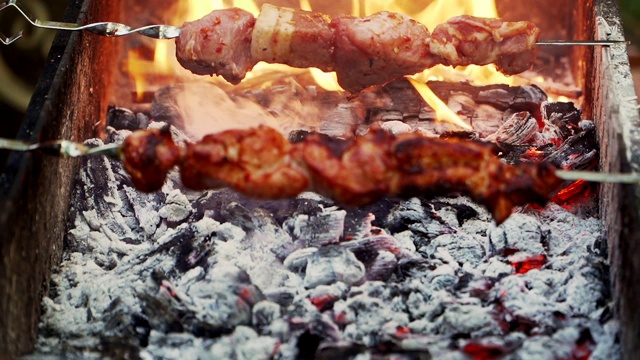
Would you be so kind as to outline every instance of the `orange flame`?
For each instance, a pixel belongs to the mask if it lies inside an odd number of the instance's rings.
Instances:
[[[469,124],[465,122],[454,112],[424,83],[409,78],[410,82],[427,103],[433,108],[436,113],[437,120],[454,124],[455,125],[467,130],[474,130]]]
[[[495,0],[433,0],[426,7],[410,0],[352,0],[351,11],[354,16],[366,16],[382,10],[405,13],[422,23],[430,30],[451,17],[464,14],[486,17],[498,17]],[[411,82],[429,105],[435,110],[439,120],[450,122],[465,129],[471,129],[470,125],[462,120],[424,84],[427,80],[466,81],[476,85],[501,83],[513,85],[531,82],[515,77],[506,77],[491,66],[469,66],[462,68],[454,68],[443,66],[437,66],[414,76]],[[157,41],[153,59],[143,56],[138,52],[129,53],[128,71],[135,79],[137,97],[141,99],[145,91],[152,90],[154,76],[160,76],[183,79],[204,79],[190,73],[179,65],[175,59],[175,45],[173,41]],[[176,12],[176,17],[169,23],[180,24],[185,21],[192,21],[201,17],[216,9],[220,9],[230,6],[238,7],[251,12],[255,16],[259,15],[259,8],[253,0],[219,0],[201,1],[193,0],[178,3],[185,7]],[[265,73],[275,71],[289,73],[308,71],[319,86],[329,91],[341,91],[335,73],[325,73],[318,69],[303,70],[291,68],[285,65],[260,63],[245,77],[251,79]],[[309,0],[298,0],[300,9],[312,10]],[[211,81],[223,81],[214,76]]]
[[[172,78],[175,74],[173,65],[170,61],[167,55],[171,44],[161,41],[156,44],[155,49],[151,58],[145,58],[144,53],[137,49],[130,50],[126,64],[128,72],[133,79],[135,90],[136,99],[135,100],[139,102],[143,100],[145,91],[150,90],[151,86],[160,79]]]

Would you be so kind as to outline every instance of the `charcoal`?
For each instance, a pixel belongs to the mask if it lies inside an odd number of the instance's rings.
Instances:
[[[350,285],[357,283],[363,280],[365,273],[365,266],[359,261],[358,261],[354,254],[341,246],[326,246],[321,248],[309,256],[305,270],[304,285],[307,288],[312,288],[321,285],[331,284],[340,281]]]
[[[324,245],[338,243],[343,233],[346,211],[337,209],[323,212],[319,214],[311,216],[303,214],[296,217],[294,222],[291,226],[293,239],[300,242],[305,246],[322,246]]]
[[[345,283],[341,282],[337,282],[330,285],[320,285],[310,290],[309,294],[309,298],[312,304],[317,307],[321,311],[331,309],[336,301],[345,297],[348,291],[348,287]]]
[[[414,258],[412,259],[400,259],[398,262],[396,275],[400,280],[404,280],[412,278],[417,278],[425,274],[429,271],[435,269],[434,265],[430,262],[424,259],[420,258]]]
[[[264,300],[257,303],[253,306],[252,313],[252,325],[256,327],[257,331],[262,334],[266,333],[267,329],[274,321],[282,316],[280,307],[278,304],[268,301]]]
[[[560,167],[564,169],[591,169],[595,168],[595,164],[597,164],[599,155],[597,150],[591,150],[589,152],[572,157],[568,157],[560,163]]]
[[[76,196],[81,198],[90,199],[90,201],[78,201],[79,206],[76,211],[80,211],[87,220],[90,227],[94,230],[103,230],[107,236],[113,239],[121,237],[132,237],[131,229],[122,225],[121,218],[119,211],[123,205],[119,195],[118,190],[114,182],[115,177],[112,170],[111,162],[108,158],[102,157],[90,157],[83,159],[86,165],[84,166],[85,171],[80,174],[80,181],[82,184]],[[103,144],[97,140],[95,145]]]
[[[395,314],[388,304],[386,304],[380,299],[358,295],[348,298],[344,303],[340,302],[336,303],[337,310],[344,314],[345,322],[346,325],[343,332],[344,339],[369,346],[379,343],[382,335],[378,332],[385,324],[392,321],[402,325],[406,325],[408,320],[405,314]]]
[[[357,239],[368,236],[371,236],[374,229],[372,224],[376,219],[375,215],[363,209],[353,209],[352,211],[348,211],[345,216],[343,238],[346,240]]]
[[[270,213],[277,222],[281,224],[293,213],[312,215],[322,212],[322,202],[315,199],[302,198],[275,200],[265,200],[249,198],[232,190],[226,189],[219,189],[221,190],[209,191],[196,200],[196,211],[201,217],[206,213],[218,221],[222,222],[226,221],[222,213],[222,209],[231,203],[241,203],[248,210],[262,209]]]
[[[599,302],[603,299],[604,291],[604,284],[598,280],[601,277],[589,271],[583,270],[571,278],[566,285],[566,301],[572,313],[576,315],[588,316],[594,312],[600,306]]]
[[[341,337],[341,333],[337,325],[332,321],[328,315],[318,312],[313,314],[308,326],[308,330],[310,334],[319,336],[320,338],[332,341],[338,341]]]
[[[478,239],[472,236],[460,234],[446,234],[435,238],[431,242],[423,251],[427,255],[431,257],[440,258],[445,262],[449,262],[453,261],[457,264],[467,263],[474,267],[479,265],[486,255],[483,245]]]
[[[543,246],[543,239],[545,235],[538,220],[532,217],[522,214],[514,214],[502,224],[491,231],[489,237],[494,252],[503,255],[520,251],[530,254],[542,254],[546,251]]]
[[[480,104],[486,103],[492,105],[497,108],[502,110],[511,109],[518,111],[527,111],[533,114],[536,119],[541,119],[541,115],[540,106],[547,100],[547,96],[545,92],[535,85],[529,86],[521,86],[514,88],[505,87],[491,90],[480,91],[477,96],[476,102]]]
[[[277,339],[267,336],[259,336],[252,328],[245,326],[237,326],[233,333],[228,336],[222,338],[214,343],[210,350],[209,356],[215,356],[215,358],[224,359],[268,359],[277,347],[278,343]]]
[[[389,228],[393,232],[400,232],[408,229],[412,224],[421,223],[426,215],[418,198],[413,198],[403,202],[394,206],[393,210],[385,220],[385,226]]]
[[[456,274],[456,270],[457,266],[452,266],[448,264],[442,264],[438,266],[425,277],[431,284],[434,290],[438,291],[442,290],[453,289],[457,284],[459,279]]]
[[[386,251],[380,251],[376,253],[369,259],[363,259],[363,257],[356,254],[356,256],[364,265],[366,269],[366,280],[371,281],[387,281],[395,271],[398,262],[395,255],[393,253]]]
[[[78,179],[61,268],[53,274],[48,295],[44,298],[37,353],[72,358],[100,357],[187,358],[320,358],[330,356],[389,358],[464,358],[487,355],[508,358],[535,358],[534,354],[580,358],[584,353],[615,358],[619,353],[618,327],[612,307],[604,231],[601,222],[591,214],[571,207],[577,202],[520,208],[498,228],[485,208],[462,196],[402,199],[388,198],[362,208],[343,208],[312,192],[287,200],[254,200],[228,189],[200,192],[183,190],[177,173],[173,171],[161,191],[145,195],[134,190],[120,163],[98,158],[86,158]],[[537,120],[537,140],[547,145],[503,145],[505,160],[516,162],[554,158],[559,165],[573,159],[571,166],[586,166],[597,149],[591,121],[580,120],[572,137],[558,147],[559,126],[548,119]],[[449,93],[450,102],[465,112],[474,100],[470,94]],[[375,116],[399,122],[398,114],[382,98]],[[425,120],[403,113],[401,128],[420,127]],[[130,131],[107,128],[107,141],[119,143]],[[341,109],[363,119],[361,99]],[[497,130],[504,114],[527,111],[510,109],[500,112],[487,127]],[[436,123],[419,130],[437,135],[447,128]],[[291,88],[305,96],[311,94],[299,84]],[[177,141],[186,141],[184,133],[171,129]],[[334,151],[340,152],[344,141],[334,140]],[[510,94],[518,89],[499,86],[484,90],[504,89]],[[593,192],[579,195],[593,202]],[[270,91],[291,91],[281,86]],[[475,114],[492,107],[485,104]]]
[[[381,232],[380,234],[354,240],[341,242],[340,246],[344,247],[357,255],[359,253],[384,251],[388,251],[396,256],[400,256],[402,252],[402,248],[399,242],[392,236]]]
[[[521,352],[540,358],[572,358],[574,353],[575,347],[580,337],[580,331],[575,328],[568,328],[566,329],[562,329],[552,336],[539,336],[533,337],[531,341],[526,342],[516,353],[517,355]]]
[[[502,332],[499,325],[494,319],[491,313],[485,308],[479,305],[470,305],[462,306],[453,304],[446,307],[444,312],[438,320],[437,326],[437,331],[441,334],[450,336],[458,334],[467,334],[472,337],[498,335]]]
[[[271,301],[283,307],[287,307],[292,304],[292,303],[295,298],[296,294],[296,290],[292,288],[278,288],[273,290],[264,292],[264,294],[267,300]]]
[[[134,113],[128,109],[115,107],[111,105],[107,108],[106,125],[116,130],[132,130],[145,129],[149,126],[149,121],[148,117],[140,113]]]
[[[501,358],[510,353],[521,346],[523,340],[521,336],[493,337],[490,336],[480,340],[474,339],[465,339],[460,341],[458,345],[462,352],[468,356],[475,359],[494,359]]]
[[[579,124],[582,120],[582,112],[576,108],[574,102],[547,102],[542,105],[543,117],[551,123],[557,126],[561,131],[564,138],[574,135],[582,129]]]
[[[185,272],[198,267],[207,266],[207,259],[211,254],[213,250],[212,237],[216,234],[212,234],[204,236],[198,236],[192,232],[185,232],[185,239],[178,244],[177,247],[175,269],[181,272]]]
[[[596,125],[594,121],[592,120],[580,120],[579,124],[578,122],[578,127],[579,127],[581,131],[595,131]]]
[[[587,130],[578,133],[568,138],[552,153],[545,158],[544,161],[551,163],[558,167],[561,167],[565,164],[572,164],[571,159],[577,156],[584,157],[584,154],[592,154],[587,156],[596,159],[597,149],[597,142],[595,136],[595,131],[591,130]],[[589,169],[594,166],[584,166],[584,164],[576,163],[577,168],[566,168],[569,169]],[[587,165],[595,165],[591,163]]]
[[[403,342],[401,343],[388,341],[373,347],[366,347],[356,343],[345,341],[321,344],[317,351],[316,359],[347,359],[363,357],[374,359],[422,360],[428,360],[432,359],[429,349],[424,345],[424,341],[419,341],[424,339],[419,339],[409,347]]]
[[[454,228],[448,225],[432,211],[425,211],[423,204],[419,198],[413,198],[399,204],[394,207],[394,211],[388,217],[384,225],[392,231],[397,232],[408,230],[423,235],[415,240],[420,241],[423,239],[431,239],[440,235],[454,232]]]
[[[395,135],[399,135],[404,133],[408,133],[412,131],[412,127],[408,124],[398,120],[392,120],[388,118],[383,118],[384,122],[382,124],[381,128]],[[402,116],[399,117],[402,119]]]
[[[158,212],[158,216],[171,224],[171,225],[176,226],[180,224],[191,215],[192,209],[191,205],[187,197],[177,190],[168,191],[165,204]]]
[[[125,186],[122,191],[124,193],[120,196],[126,200],[133,210],[133,216],[137,221],[133,225],[138,227],[148,236],[154,235],[160,224],[161,218],[158,212],[159,209],[157,204],[162,202],[161,195],[151,194],[142,194],[131,187]]]
[[[505,144],[512,145],[522,145],[535,143],[536,137],[539,133],[538,125],[537,121],[533,118],[529,112],[518,112],[514,114],[504,123],[500,127],[495,133],[486,138],[487,141],[495,142],[499,145]]]
[[[285,259],[283,263],[285,267],[292,271],[296,273],[303,273],[307,266],[310,256],[316,253],[319,250],[316,248],[310,247],[308,248],[300,249],[293,252]]]
[[[538,147],[550,144],[556,145],[564,141],[563,139],[565,138],[560,128],[556,125],[544,119],[542,123],[542,128],[540,136],[538,136],[538,142],[536,143]]]
[[[152,106],[151,115],[154,120],[163,122],[181,127],[184,122],[179,107],[175,102],[175,93],[179,91],[179,86],[167,86],[169,87],[164,87],[155,92],[153,101],[152,102]]]
[[[161,297],[156,297],[155,295],[142,293],[139,297],[142,307],[142,312],[144,317],[149,324],[149,327],[165,333],[172,332],[181,332],[184,330],[184,326],[181,320],[181,313],[186,311],[186,309],[182,309],[178,306],[174,306],[169,302],[172,300]]]

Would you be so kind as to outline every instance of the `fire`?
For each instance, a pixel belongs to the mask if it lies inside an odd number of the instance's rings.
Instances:
[[[130,50],[128,59],[126,65],[129,73],[133,78],[135,86],[135,101],[139,102],[143,100],[145,92],[150,90],[152,84],[160,78],[174,77],[174,67],[167,55],[171,46],[166,42],[158,42],[151,58],[146,58],[144,54],[137,50]]]
[[[365,16],[381,11],[388,11],[405,13],[424,25],[431,31],[439,24],[446,21],[452,17],[460,15],[470,15],[484,17],[498,17],[497,7],[494,0],[478,0],[474,1],[462,0],[434,0],[426,7],[422,9],[415,2],[399,0],[364,0],[353,0],[352,15],[357,16]],[[514,85],[514,80],[497,71],[495,67],[481,66],[471,66],[455,68],[439,65],[414,76],[410,81],[426,102],[436,113],[438,120],[452,123],[465,129],[472,130],[471,126],[465,122],[431,91],[425,83],[429,80],[458,81],[466,81],[476,85],[500,83]],[[340,87],[336,84],[334,85],[326,82],[326,78],[320,79],[319,70],[313,73],[315,79],[323,88],[332,90]]]
[[[223,0],[210,0],[208,1],[186,1],[186,9],[183,21],[190,21],[196,19],[205,15],[209,13],[214,10],[224,8]]]
[[[423,10],[412,16],[418,21],[426,25],[429,30],[433,30],[437,25],[448,20],[449,18],[461,15],[468,15],[491,18],[498,17],[498,11],[494,0],[478,0],[474,1],[458,0],[438,0],[431,3]],[[509,77],[501,73],[492,65],[486,66],[469,65],[471,66],[453,68],[448,66],[438,65],[432,68],[427,69],[423,72],[414,76],[416,80],[424,82],[430,80],[453,81],[466,81],[474,85],[501,84],[515,85],[516,77]]]
[[[425,83],[409,78],[410,82],[427,103],[433,108],[436,113],[436,118],[440,121],[448,122],[467,130],[474,130],[471,126],[465,122],[442,101]]]
[[[486,17],[498,17],[495,0],[479,0],[475,1],[459,0],[435,0],[424,6],[408,0],[352,0],[351,8],[353,16],[366,16],[382,10],[406,13],[432,30],[436,26],[454,16],[465,14]],[[411,82],[429,105],[435,110],[439,120],[451,122],[465,129],[471,129],[471,126],[462,120],[424,84],[429,80],[458,81],[466,81],[476,85],[501,83],[512,85],[528,83],[532,81],[505,76],[491,66],[471,66],[455,68],[443,66],[437,66],[414,76]],[[179,65],[175,59],[175,45],[173,41],[155,41],[156,47],[153,57],[145,56],[136,50],[129,52],[128,71],[134,79],[138,101],[142,99],[144,93],[153,90],[153,83],[157,77],[187,80],[204,78],[193,75]],[[175,24],[200,18],[213,10],[233,6],[249,11],[255,16],[259,15],[258,5],[252,0],[223,0],[197,1],[179,2],[183,8],[176,12],[176,17],[169,22]],[[301,70],[278,64],[259,63],[252,71],[247,74],[247,79],[251,79],[269,72],[282,72],[291,74],[308,71],[318,86],[328,91],[341,91],[335,73],[325,73],[318,69]],[[309,0],[299,0],[299,7],[304,10],[312,10]],[[211,81],[223,81],[214,76]]]

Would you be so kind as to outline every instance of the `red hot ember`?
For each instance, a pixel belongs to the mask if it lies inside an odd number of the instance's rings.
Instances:
[[[304,191],[314,191],[346,205],[359,206],[369,204],[387,195],[405,197],[417,195],[430,196],[458,192],[466,194],[489,209],[499,224],[511,214],[513,207],[530,203],[545,204],[551,193],[562,184],[562,180],[555,176],[553,166],[545,163],[525,163],[514,166],[502,162],[494,153],[494,149],[490,144],[453,138],[447,139],[428,138],[416,133],[393,135],[381,129],[375,129],[363,136],[348,140],[335,140],[319,134],[311,134],[299,143],[291,144],[274,128],[261,127],[243,130],[230,130],[206,136],[199,142],[187,144],[184,152],[172,142],[167,130],[141,130],[126,139],[122,149],[125,168],[132,175],[135,186],[144,191],[159,190],[171,166],[179,165],[184,186],[195,190],[214,189],[228,186],[249,196],[266,199],[291,198]]]
[[[374,85],[381,85],[404,76],[414,74],[438,64],[454,66],[495,64],[504,74],[518,74],[530,68],[537,55],[536,43],[541,32],[534,24],[525,21],[513,22],[467,16],[459,16],[437,26],[431,35],[425,26],[403,14],[382,11],[362,19],[347,15],[332,17],[320,13],[277,7],[265,3],[257,20],[248,12],[237,8],[216,10],[201,19],[183,24],[180,37],[176,41],[176,56],[181,65],[199,75],[217,75],[234,84],[239,83],[258,61],[281,63],[300,68],[315,67],[325,71],[336,71],[339,84],[347,91],[357,92]]]
[[[512,261],[511,264],[514,268],[517,274],[524,274],[531,270],[539,269],[547,263],[547,257],[543,254],[539,254],[541,255],[536,255],[528,257],[524,259],[516,261]]]
[[[183,190],[177,176],[169,176],[158,193],[142,193],[125,180],[124,168],[110,158],[83,157],[70,215],[67,251],[61,270],[54,275],[50,297],[44,302],[39,351],[93,351],[87,343],[114,350],[123,345],[144,357],[161,358],[173,353],[255,358],[347,358],[359,353],[372,356],[401,357],[428,354],[434,358],[586,358],[616,358],[616,320],[609,318],[609,293],[603,268],[607,257],[602,252],[603,228],[598,220],[574,215],[555,204],[539,209],[525,207],[497,227],[483,209],[466,196],[400,199],[391,196],[367,207],[343,207],[326,198],[307,193],[291,199],[260,201],[226,188],[195,193]],[[352,140],[329,139],[321,135],[290,134],[299,142],[290,143],[277,132],[263,128],[212,134],[205,140],[182,146],[177,164],[180,171],[210,169],[191,180],[224,186],[228,180],[257,176],[245,185],[250,189],[272,170],[293,169],[309,177],[311,190],[321,182],[328,190],[347,196],[348,184],[370,176],[369,184],[389,186],[376,168],[390,172],[388,179],[417,179],[423,170],[437,181],[444,181],[479,162],[473,184],[501,184],[505,176],[521,166],[498,165],[490,145],[453,139],[422,140],[416,133],[394,136],[375,130]],[[511,263],[539,253],[549,259],[541,269],[518,274]],[[137,144],[147,144],[143,136],[162,138],[160,131],[135,132]],[[521,160],[519,147],[508,154],[503,146],[503,160]],[[108,139],[119,143],[130,131],[116,131]],[[198,150],[198,161],[187,165],[189,151]],[[323,164],[322,157],[339,172],[310,166]],[[359,188],[365,195],[379,190],[373,186]],[[564,152],[553,162],[559,167],[568,152]],[[177,129],[170,129],[176,140],[184,138]],[[97,147],[103,143],[96,138],[86,144]],[[486,189],[458,189],[465,194]],[[254,151],[260,153],[259,162],[252,161]],[[95,320],[85,324],[88,311]],[[544,146],[545,157],[554,152]]]

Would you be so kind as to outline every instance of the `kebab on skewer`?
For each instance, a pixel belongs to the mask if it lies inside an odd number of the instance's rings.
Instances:
[[[332,138],[318,133],[312,133],[299,142],[291,143],[278,131],[265,125],[256,128],[229,130],[205,136],[199,141],[180,146],[173,140],[169,127],[135,131],[120,144],[109,144],[93,148],[66,140],[33,144],[7,139],[0,139],[0,148],[21,151],[41,151],[47,154],[74,157],[90,155],[106,155],[122,161],[126,171],[131,177],[134,187],[141,191],[148,192],[159,190],[166,180],[169,171],[177,166],[184,186],[194,190],[214,189],[228,187],[252,197],[267,199],[291,198],[305,191],[314,191],[347,206],[360,206],[371,203],[384,196],[408,197],[413,196],[435,196],[456,193],[467,195],[488,208],[498,224],[507,219],[515,206],[530,204],[545,205],[565,180],[640,184],[640,174],[612,174],[587,171],[558,170],[548,163],[541,162],[510,165],[501,161],[495,154],[495,147],[489,143],[457,138],[429,138],[417,133],[394,135],[380,129],[372,129],[366,135],[346,140]]]
[[[506,74],[517,74],[529,69],[536,57],[540,30],[532,23],[525,21],[513,22],[469,16],[457,16],[439,25],[430,34],[427,28],[407,15],[385,11],[361,18],[346,15],[332,17],[319,13],[280,7],[264,4],[257,19],[250,13],[238,8],[216,10],[198,20],[184,24],[176,41],[176,56],[181,65],[198,75],[219,75],[232,84],[238,84],[257,62],[281,63],[300,68],[314,67],[326,71],[335,71],[340,85],[346,90],[354,93],[374,85],[380,85],[407,75],[412,75],[439,64],[456,66],[495,64],[500,71]]]
[[[321,134],[310,134],[300,142],[291,143],[275,129],[264,126],[255,128],[226,131],[205,136],[202,140],[181,147],[174,143],[169,130],[156,129],[136,131],[125,139],[120,151],[125,170],[130,174],[135,187],[144,191],[158,190],[163,184],[168,171],[176,164],[179,168],[182,183],[188,188],[198,190],[230,187],[248,196],[267,199],[291,198],[305,191],[313,191],[333,199],[342,205],[359,206],[371,203],[386,195],[404,197],[419,195],[432,196],[457,192],[468,195],[489,209],[499,224],[511,214],[513,207],[530,203],[543,205],[564,181],[553,174],[555,169],[547,163],[525,163],[515,166],[504,163],[496,156],[492,145],[469,140],[428,138],[416,133],[393,135],[381,129],[373,129],[365,135],[348,140],[333,139]]]

